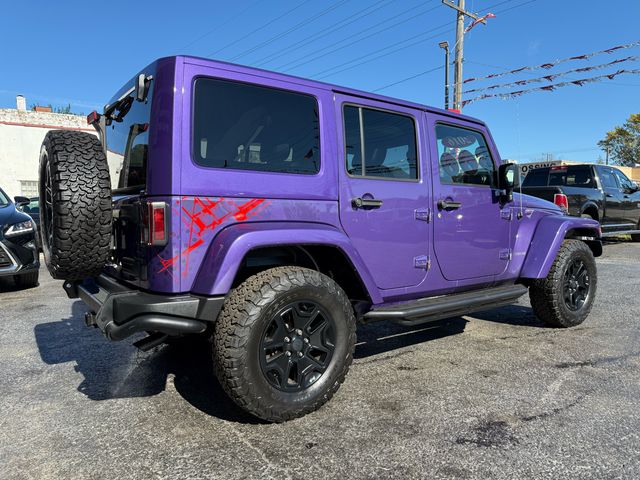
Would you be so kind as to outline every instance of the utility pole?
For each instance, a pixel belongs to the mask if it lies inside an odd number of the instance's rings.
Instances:
[[[463,61],[464,25],[465,15],[474,20],[478,20],[486,24],[485,20],[481,19],[476,15],[465,10],[465,0],[458,0],[458,5],[454,4],[452,0],[442,0],[443,4],[457,11],[456,30],[455,58],[454,63],[454,94],[453,109],[462,111],[462,103]]]
[[[449,55],[449,45],[447,41],[444,41],[439,43],[440,48],[444,49],[445,53],[445,88],[444,93],[445,97],[444,106],[445,110],[449,110],[449,62],[450,64]]]

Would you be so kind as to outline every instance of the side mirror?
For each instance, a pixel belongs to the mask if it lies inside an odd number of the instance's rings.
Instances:
[[[27,197],[21,196],[15,196],[14,199],[16,206],[20,208],[25,206],[29,204],[31,200]]]
[[[518,165],[515,163],[504,163],[499,166],[498,173],[498,187],[500,191],[500,194],[504,201],[509,202],[513,200],[513,191],[520,186],[520,171]]]

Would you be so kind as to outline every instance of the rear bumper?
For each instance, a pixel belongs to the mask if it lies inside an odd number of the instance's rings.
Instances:
[[[99,277],[81,282],[64,282],[63,287],[69,298],[79,298],[85,302],[91,311],[86,318],[87,324],[98,327],[110,340],[121,340],[139,332],[159,332],[169,335],[177,335],[203,333],[206,329],[207,324],[216,320],[224,302],[224,297],[203,297],[192,295],[164,295],[152,294],[131,288],[102,273]]]

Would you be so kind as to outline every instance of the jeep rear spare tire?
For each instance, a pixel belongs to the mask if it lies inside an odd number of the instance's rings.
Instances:
[[[55,279],[77,280],[98,275],[107,261],[109,253],[111,229],[111,188],[107,160],[98,137],[88,133],[74,131],[54,130],[48,132],[41,147],[39,177],[39,188],[41,211],[41,229],[43,253],[48,270]]]

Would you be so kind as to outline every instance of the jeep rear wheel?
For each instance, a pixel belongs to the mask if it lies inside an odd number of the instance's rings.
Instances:
[[[280,422],[299,417],[316,410],[330,399],[342,383],[351,364],[355,343],[355,320],[350,302],[340,287],[330,278],[316,271],[298,267],[280,267],[267,270],[249,278],[230,294],[216,323],[213,339],[213,356],[216,373],[225,391],[239,406],[255,416],[267,421]]]
[[[46,265],[54,279],[77,280],[98,275],[108,259],[111,233],[111,188],[107,160],[99,140],[93,135],[83,132],[55,130],[48,132],[42,144],[40,156],[40,191],[42,247]]]
[[[590,249],[584,242],[577,240],[565,240],[561,247],[551,268],[546,278],[537,280],[530,287],[529,294],[532,307],[536,316],[550,326],[559,327],[571,327],[581,324],[591,311],[597,287],[597,270],[594,256]]]

